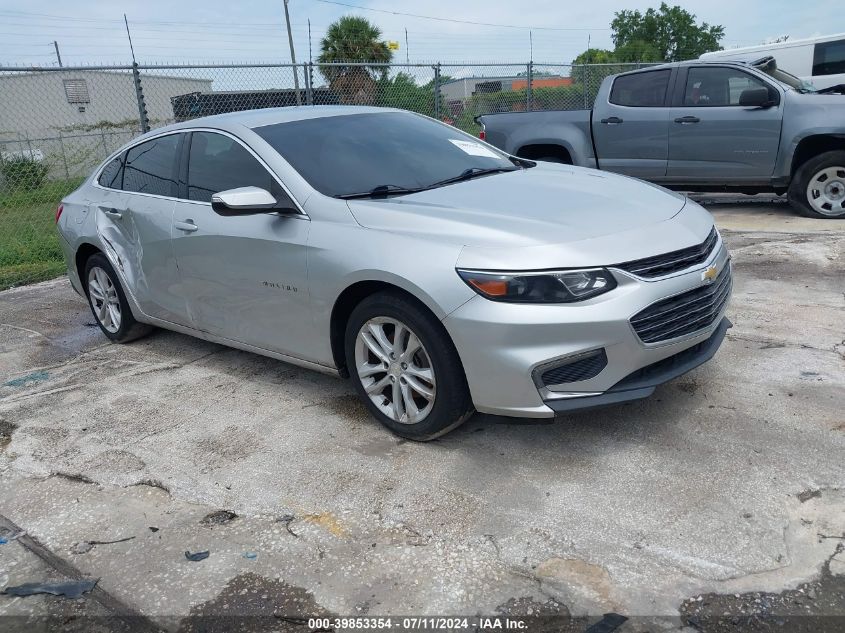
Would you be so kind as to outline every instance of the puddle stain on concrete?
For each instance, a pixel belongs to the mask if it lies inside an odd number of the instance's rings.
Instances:
[[[20,377],[8,380],[1,385],[3,386],[17,388],[39,383],[47,380],[51,377],[48,371],[35,371]]]
[[[330,413],[343,416],[351,420],[357,420],[369,418],[369,413],[365,406],[357,396],[353,394],[338,395],[310,406],[319,406],[327,409]]]
[[[11,442],[14,431],[18,428],[17,425],[1,417],[0,418],[0,450],[4,450]]]
[[[612,582],[610,575],[604,567],[578,559],[566,559],[554,557],[544,561],[538,565],[535,571],[536,578],[542,583],[547,583],[556,587],[562,594],[581,599],[599,605],[604,609],[614,609],[618,608],[611,596]]]
[[[178,633],[221,633],[236,630],[247,630],[251,632],[276,631],[306,631],[307,618],[312,617],[332,617],[333,614],[317,603],[312,593],[301,587],[288,584],[281,580],[272,580],[253,573],[246,573],[233,578],[215,598],[192,608],[188,616],[181,621]]]
[[[304,515],[302,519],[312,524],[324,529],[336,537],[341,538],[345,538],[348,534],[347,530],[343,527],[333,513],[329,512]]]

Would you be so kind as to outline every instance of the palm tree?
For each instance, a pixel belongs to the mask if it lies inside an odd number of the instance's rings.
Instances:
[[[383,78],[387,75],[388,65],[392,59],[392,52],[384,41],[380,40],[381,30],[364,18],[353,16],[344,16],[330,26],[325,37],[321,41],[321,53],[318,59],[320,71],[344,104],[372,104],[375,99],[376,79]],[[362,65],[341,65],[345,62],[355,62]],[[325,65],[331,63],[340,65]],[[368,62],[373,65],[362,64]]]

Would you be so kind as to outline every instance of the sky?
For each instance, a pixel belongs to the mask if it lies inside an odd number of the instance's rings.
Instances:
[[[247,2],[212,0],[84,0],[70,3],[65,0],[29,0],[25,3],[0,0],[0,65],[58,65],[52,41],[57,41],[64,65],[118,64],[132,62],[122,14],[126,13],[138,63],[241,62],[290,62],[282,0],[254,0]],[[609,25],[616,10],[655,7],[660,1],[618,0],[591,0],[582,3],[563,0],[343,0],[289,0],[296,59],[299,63],[319,54],[319,42],[331,22],[344,15],[363,15],[382,30],[383,38],[400,43],[393,61],[428,62],[523,62],[531,58],[538,62],[568,63],[589,44],[593,47],[612,48]],[[788,35],[793,39],[845,31],[845,19],[834,25],[817,17],[841,15],[841,0],[671,0],[696,15],[698,20],[725,26],[725,48],[758,44],[772,37]]]

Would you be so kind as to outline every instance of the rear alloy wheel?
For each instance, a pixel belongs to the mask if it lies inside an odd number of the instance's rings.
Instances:
[[[794,208],[808,217],[828,219],[845,219],[845,151],[830,151],[809,160],[799,168],[789,187],[789,198]]]
[[[107,258],[101,253],[96,253],[87,260],[85,268],[86,293],[91,311],[104,334],[113,341],[123,343],[136,339],[150,332],[153,327],[138,322],[134,319],[116,273]]]
[[[88,275],[88,294],[92,310],[102,328],[113,335],[119,331],[122,320],[122,311],[116,287],[106,271],[98,266],[91,266]]]
[[[346,327],[345,350],[346,364],[356,391],[372,415],[399,436],[420,441],[431,440],[457,427],[471,415],[473,408],[461,362],[453,343],[440,322],[424,307],[411,298],[398,293],[380,292],[365,298],[353,310]]]

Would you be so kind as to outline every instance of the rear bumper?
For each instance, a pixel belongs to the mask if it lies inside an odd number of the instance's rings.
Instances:
[[[72,287],[77,293],[84,297],[85,296],[76,266],[75,257],[76,257],[74,249],[67,239],[62,231],[58,229],[59,241],[65,261],[67,269],[67,273]]]
[[[716,329],[709,338],[681,352],[633,372],[602,394],[590,396],[545,401],[546,405],[558,415],[573,411],[621,403],[648,397],[654,392],[657,386],[682,375],[710,360],[718,350],[732,324],[728,318],[723,317]]]

